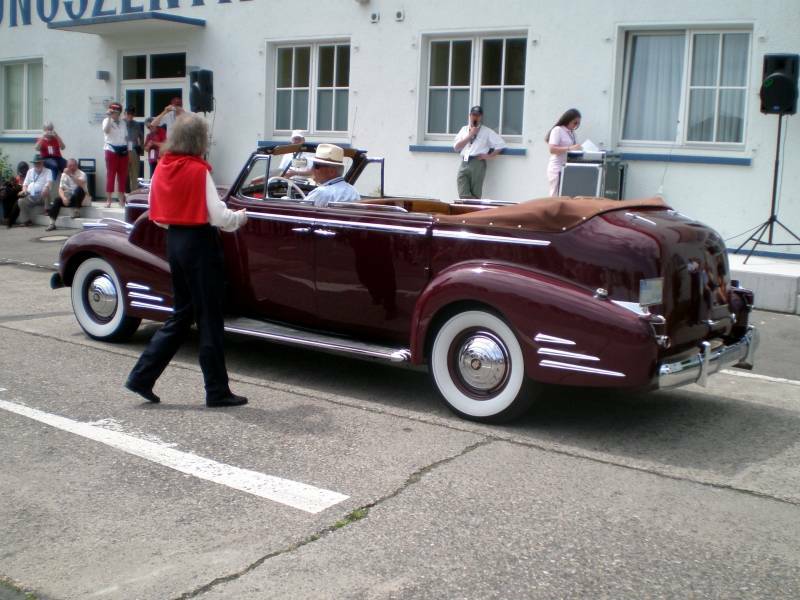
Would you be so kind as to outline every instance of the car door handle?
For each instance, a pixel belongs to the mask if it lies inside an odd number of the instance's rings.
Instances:
[[[334,231],[333,231],[326,229],[315,229],[313,234],[323,237],[334,237],[338,234]]]
[[[307,234],[311,231],[311,227],[296,227],[291,229],[291,231],[296,233],[303,234]]]

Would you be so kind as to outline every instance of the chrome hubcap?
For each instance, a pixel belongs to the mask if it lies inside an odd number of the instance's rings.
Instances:
[[[482,392],[488,392],[497,388],[505,382],[508,371],[508,357],[505,347],[499,339],[493,335],[486,332],[478,332],[464,339],[459,348],[456,356],[458,373],[464,383],[472,389]]]
[[[92,312],[100,318],[105,319],[112,317],[116,310],[118,300],[117,295],[117,291],[113,282],[107,274],[101,274],[94,278],[89,285],[87,289],[87,299],[88,305]]]

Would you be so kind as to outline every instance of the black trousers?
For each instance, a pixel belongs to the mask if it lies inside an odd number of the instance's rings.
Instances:
[[[78,186],[69,198],[69,207],[76,208],[80,208],[85,197],[86,193],[84,189]],[[52,219],[57,219],[61,208],[64,206],[63,201],[60,196],[53,201],[52,205],[48,210],[48,216]]]
[[[197,323],[200,341],[199,352],[199,361],[205,382],[206,400],[216,400],[232,395],[229,388],[223,348],[224,330],[224,260],[221,243],[217,229],[209,225],[188,227],[170,225],[167,235],[167,252],[171,270],[174,295],[174,313],[152,338],[130,374],[129,381],[140,387],[150,390],[185,340],[193,322]]]

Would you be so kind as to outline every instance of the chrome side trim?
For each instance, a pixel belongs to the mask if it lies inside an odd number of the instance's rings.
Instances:
[[[349,221],[330,219],[315,219],[314,223],[318,225],[339,227],[351,229],[360,229],[386,231],[417,235],[426,235],[428,230],[427,227],[418,227],[377,223],[371,223],[355,221]]]
[[[316,220],[311,217],[296,216],[272,213],[264,213],[247,210],[246,213],[248,219],[264,220],[284,222],[313,224]]]
[[[105,228],[109,226],[108,223],[98,222],[83,222],[82,226],[84,230],[88,229],[101,228]]]
[[[402,363],[409,362],[411,357],[410,349],[380,349],[376,347],[360,346],[356,343],[349,344],[344,340],[337,340],[333,338],[326,339],[305,337],[296,334],[257,330],[227,324],[224,331],[246,335],[288,344],[314,348],[341,353],[386,360],[395,363]]]
[[[547,240],[536,240],[495,235],[475,233],[462,230],[455,231],[451,230],[440,230],[434,229],[432,233],[433,237],[438,237],[452,239],[481,241],[501,243],[505,243],[544,247],[549,246],[551,242]]]
[[[126,288],[137,290],[146,291],[150,291],[150,287],[145,285],[133,282],[130,282],[126,284]]]
[[[174,312],[173,308],[159,305],[152,304],[144,302],[136,301],[131,301],[131,307],[141,308],[171,313]]]
[[[94,222],[84,222],[82,225],[83,229],[106,228],[113,224],[122,225],[125,230],[129,232],[133,229],[133,225],[124,221],[114,218],[102,218],[98,221]]]
[[[600,361],[599,357],[556,349],[546,348],[538,348],[537,354],[580,360],[593,361]]]
[[[133,298],[158,302],[163,302],[164,300],[162,297],[146,294],[134,291],[128,291],[128,298]]]
[[[386,231],[408,234],[419,235],[426,235],[428,230],[427,227],[417,227],[366,222],[319,218],[286,215],[273,213],[263,213],[251,211],[246,211],[248,218],[259,220],[287,222],[292,223],[339,227],[351,229]]]
[[[548,343],[573,346],[577,344],[572,340],[557,337],[542,333],[537,333],[535,337],[534,336],[534,341],[541,343]]]
[[[606,376],[624,378],[626,374],[618,372],[602,369],[549,360],[541,360],[538,366],[563,370]]]

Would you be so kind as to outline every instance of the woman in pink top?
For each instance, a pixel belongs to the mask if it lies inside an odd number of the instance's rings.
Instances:
[[[581,114],[577,109],[572,108],[566,111],[548,133],[544,140],[549,144],[550,159],[548,165],[547,173],[551,196],[558,196],[561,169],[566,163],[567,152],[581,149],[581,145],[576,143],[575,130],[580,126]]]

